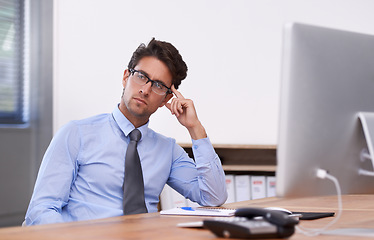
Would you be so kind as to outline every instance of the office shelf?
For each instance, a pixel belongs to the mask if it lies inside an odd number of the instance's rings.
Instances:
[[[276,166],[274,165],[223,165],[223,170],[226,172],[275,172],[276,170]]]
[[[213,146],[216,152],[219,156],[222,162],[223,168],[226,173],[243,174],[254,174],[275,175],[276,167],[276,145],[245,145],[223,144],[214,144]],[[192,158],[193,156],[192,151],[191,144],[180,144]]]

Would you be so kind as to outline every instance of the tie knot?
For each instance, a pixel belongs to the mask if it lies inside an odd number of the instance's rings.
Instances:
[[[136,129],[134,129],[134,130],[130,132],[129,136],[131,141],[135,141],[137,142],[139,141],[141,137],[141,133],[140,130]]]

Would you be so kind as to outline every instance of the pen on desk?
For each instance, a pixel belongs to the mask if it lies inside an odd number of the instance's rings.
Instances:
[[[220,212],[220,210],[216,209],[203,208],[199,208],[185,207],[181,207],[181,209],[189,211],[207,211],[216,212]]]

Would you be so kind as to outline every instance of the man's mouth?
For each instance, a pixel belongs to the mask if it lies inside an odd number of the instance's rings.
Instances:
[[[138,103],[147,105],[146,101],[144,99],[140,98],[134,98],[134,100]]]

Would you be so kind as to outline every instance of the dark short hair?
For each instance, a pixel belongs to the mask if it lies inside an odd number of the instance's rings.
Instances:
[[[173,79],[172,81],[175,88],[178,89],[179,85],[180,85],[182,80],[186,78],[188,69],[186,64],[183,60],[181,55],[180,55],[178,50],[171,44],[167,42],[156,40],[153,37],[147,46],[143,43],[139,45],[139,46],[133,54],[130,61],[128,65],[128,69],[133,69],[138,64],[140,60],[144,57],[150,56],[155,57],[164,63],[165,63],[172,75]]]

